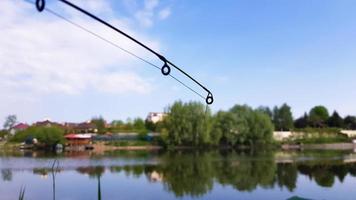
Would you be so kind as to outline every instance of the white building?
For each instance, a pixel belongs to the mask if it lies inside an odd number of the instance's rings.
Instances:
[[[157,112],[150,112],[147,117],[146,120],[150,122],[156,123],[163,120],[163,119],[166,115],[165,113]]]

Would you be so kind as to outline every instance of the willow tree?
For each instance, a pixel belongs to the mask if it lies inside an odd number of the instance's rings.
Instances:
[[[219,111],[214,117],[214,121],[211,135],[215,142],[219,138],[220,144],[234,145],[243,144],[249,144],[251,145],[257,143],[268,143],[272,140],[273,126],[271,120],[269,116],[263,112],[259,110],[255,110],[245,105],[236,105],[227,112]]]
[[[171,145],[193,145],[195,146],[209,144],[211,143],[210,132],[210,126],[211,114],[210,109],[203,104],[198,102],[193,102],[183,103],[180,101],[178,101],[168,108],[167,116],[164,122],[164,127],[167,131],[165,139],[166,144]]]

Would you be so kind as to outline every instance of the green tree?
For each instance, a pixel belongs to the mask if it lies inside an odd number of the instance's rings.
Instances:
[[[343,127],[343,123],[344,121],[342,117],[340,117],[340,116],[335,110],[332,115],[328,120],[327,123],[329,127],[343,128],[341,127]]]
[[[220,144],[225,145],[234,145],[237,143],[239,135],[238,126],[239,126],[237,118],[230,112],[219,111],[214,117],[213,124],[213,126],[211,134],[212,143],[216,145]]]
[[[269,116],[268,115],[256,110],[256,111],[245,105],[243,106],[237,105],[230,109],[230,112],[233,114],[236,121],[236,130],[235,130],[238,134],[238,143],[243,144],[265,143],[269,143],[272,139],[273,129],[273,125]]]
[[[48,146],[52,146],[58,144],[58,143],[63,144],[64,144],[64,132],[62,129],[54,127],[50,128],[44,127],[40,127],[42,128],[38,128],[37,132],[35,135],[39,142],[47,145]]]
[[[347,116],[346,118],[345,116],[344,123],[344,128],[347,129],[352,130],[356,130],[356,117],[354,116]]]
[[[253,117],[251,121],[249,121],[250,135],[248,138],[251,141],[249,142],[255,144],[259,144],[270,143],[273,139],[273,130],[274,130],[272,122],[268,115],[267,115],[263,113],[254,111],[252,117]]]
[[[265,106],[261,106],[257,108],[257,111],[259,111],[266,114],[272,119],[273,117],[273,112],[269,107]]]
[[[99,134],[104,134],[106,131],[106,122],[103,117],[99,116],[100,117],[93,117],[90,122],[94,124],[95,124],[95,125],[97,129]]]
[[[18,142],[24,142],[26,139],[31,138],[35,138],[37,139],[39,143],[43,144],[46,146],[51,147],[56,144],[61,143],[59,144],[64,144],[65,139],[64,136],[64,130],[58,127],[39,127],[33,126],[25,130],[17,132],[11,139],[11,141]]]
[[[295,120],[294,124],[295,128],[304,128],[308,127],[309,118],[307,113],[304,113],[304,115],[296,120]]]
[[[310,126],[315,127],[321,128],[326,126],[327,121],[329,117],[329,113],[326,107],[322,106],[316,106],[310,110],[309,116],[309,120]]]
[[[127,118],[125,126],[125,130],[131,131],[133,128],[133,120],[131,118]]]
[[[232,131],[238,135],[237,138],[236,144],[241,144],[250,143],[251,135],[250,127],[250,123],[252,120],[252,116],[253,110],[249,107],[246,105],[240,106],[242,105],[236,105],[229,110],[229,111],[232,115],[235,122],[234,123],[234,129],[229,130]]]
[[[137,131],[141,131],[146,130],[145,123],[143,119],[139,118],[135,118],[133,122],[133,128]]]
[[[115,127],[119,127],[124,125],[124,122],[121,120],[114,120],[111,122],[111,126]]]
[[[10,133],[6,130],[0,130],[0,138],[2,138],[6,136],[6,135]]]
[[[227,112],[221,111],[217,113],[214,117],[212,128],[211,138],[213,143],[216,144],[230,145],[247,144],[251,145],[257,143],[269,143],[272,139],[273,125],[269,116],[259,109],[255,110],[245,105],[236,105]]]
[[[293,118],[291,110],[291,107],[286,104],[284,104],[279,108],[276,106],[273,110],[273,122],[276,130],[283,131],[288,131],[292,129],[294,125],[293,124]]]
[[[182,103],[180,100],[168,108],[168,115],[164,121],[164,127],[168,132],[166,137],[164,137],[166,144],[171,145],[203,145],[211,143],[210,138],[209,124],[211,116],[210,109],[205,107],[205,105],[201,103],[195,102]]]
[[[156,128],[157,130],[157,125],[151,121],[147,120],[145,120],[145,128],[150,131],[155,132],[153,131],[157,131]]]
[[[17,120],[17,119],[16,115],[10,115],[8,116],[7,116],[5,121],[4,126],[3,124],[4,129],[9,130],[16,124]]]

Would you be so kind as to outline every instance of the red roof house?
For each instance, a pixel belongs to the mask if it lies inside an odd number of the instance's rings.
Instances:
[[[30,127],[29,126],[29,125],[24,123],[20,123],[18,124],[13,127],[12,128],[18,131],[20,130],[24,130]]]
[[[10,134],[14,135],[15,133],[19,131],[25,130],[30,127],[29,126],[29,125],[24,123],[20,123],[16,125],[11,128],[10,133]]]

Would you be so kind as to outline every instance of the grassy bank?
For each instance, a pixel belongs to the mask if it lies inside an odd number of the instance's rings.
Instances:
[[[0,150],[11,150],[18,149],[20,147],[20,143],[7,142],[3,141],[4,142],[0,142]]]
[[[341,133],[341,129],[335,128],[307,128],[303,129],[295,129],[291,132],[293,132],[293,136],[282,142],[282,144],[323,144],[342,143],[351,143],[352,139],[347,137],[346,135]]]

